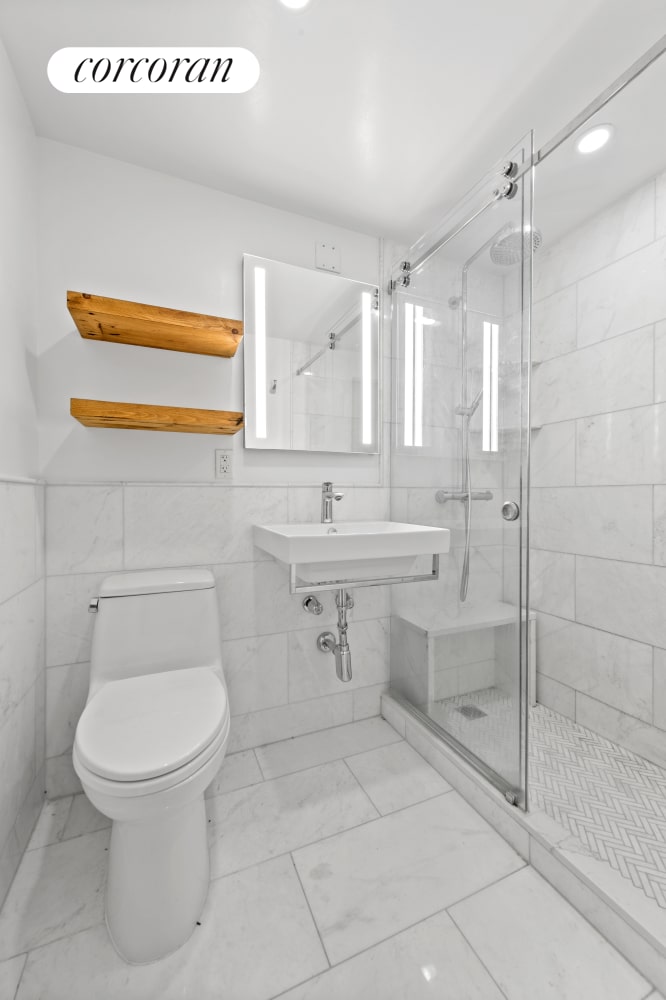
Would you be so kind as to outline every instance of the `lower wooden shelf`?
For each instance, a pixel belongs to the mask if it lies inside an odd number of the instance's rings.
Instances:
[[[155,431],[231,435],[243,428],[243,413],[239,412],[128,403],[72,398],[70,402],[70,414],[87,427],[151,430]]]

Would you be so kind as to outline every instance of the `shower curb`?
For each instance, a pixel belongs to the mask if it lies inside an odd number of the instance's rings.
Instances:
[[[605,883],[603,888],[583,866],[593,867],[588,856],[580,855],[580,865],[573,851],[564,846],[572,834],[541,811],[526,813],[510,804],[448,746],[440,741],[427,727],[389,694],[384,694],[381,701],[381,715],[491,826],[565,898],[647,979],[662,993],[666,993],[666,911],[662,911],[664,934],[658,936],[639,912],[630,912],[614,896],[627,895],[626,880],[602,861],[596,863],[602,867]]]

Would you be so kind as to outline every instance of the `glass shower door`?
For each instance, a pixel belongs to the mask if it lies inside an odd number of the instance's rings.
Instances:
[[[393,291],[393,313],[395,409],[391,480],[392,518],[450,528],[451,552],[442,558],[438,582],[393,588],[390,691],[486,775],[516,804],[526,805],[526,723],[530,626],[527,604],[527,476],[529,445],[529,310],[532,256],[530,137],[511,151],[502,167],[485,178],[439,229],[410,250],[410,267],[399,272]]]

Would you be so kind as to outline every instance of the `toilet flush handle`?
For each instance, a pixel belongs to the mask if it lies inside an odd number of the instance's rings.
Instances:
[[[88,607],[88,613],[98,613],[99,598],[94,598],[90,600]]]

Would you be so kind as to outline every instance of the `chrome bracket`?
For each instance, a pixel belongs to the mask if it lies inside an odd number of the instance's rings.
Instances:
[[[315,615],[319,615],[324,611],[323,606],[319,600],[313,595],[311,594],[302,600],[302,607],[307,612]]]
[[[408,287],[411,281],[411,263],[408,261],[402,261],[400,267],[401,275],[396,279],[392,279],[389,283],[389,292],[393,292],[397,286]]]
[[[97,613],[99,609],[99,598],[94,598],[90,600],[88,607],[88,613]]]
[[[329,631],[325,631],[318,636],[316,642],[317,649],[322,652],[334,652],[336,641],[335,635]]]
[[[314,583],[307,583],[300,580],[297,575],[297,564],[290,564],[290,594],[310,594],[315,592],[354,588],[381,586],[405,583],[435,581],[439,579],[439,554],[432,554],[432,568],[431,573],[387,578],[360,580],[340,580],[322,581]]]
[[[497,200],[504,198],[509,199],[513,198],[517,192],[518,189],[517,184],[512,181],[508,181],[493,190],[493,197]]]

